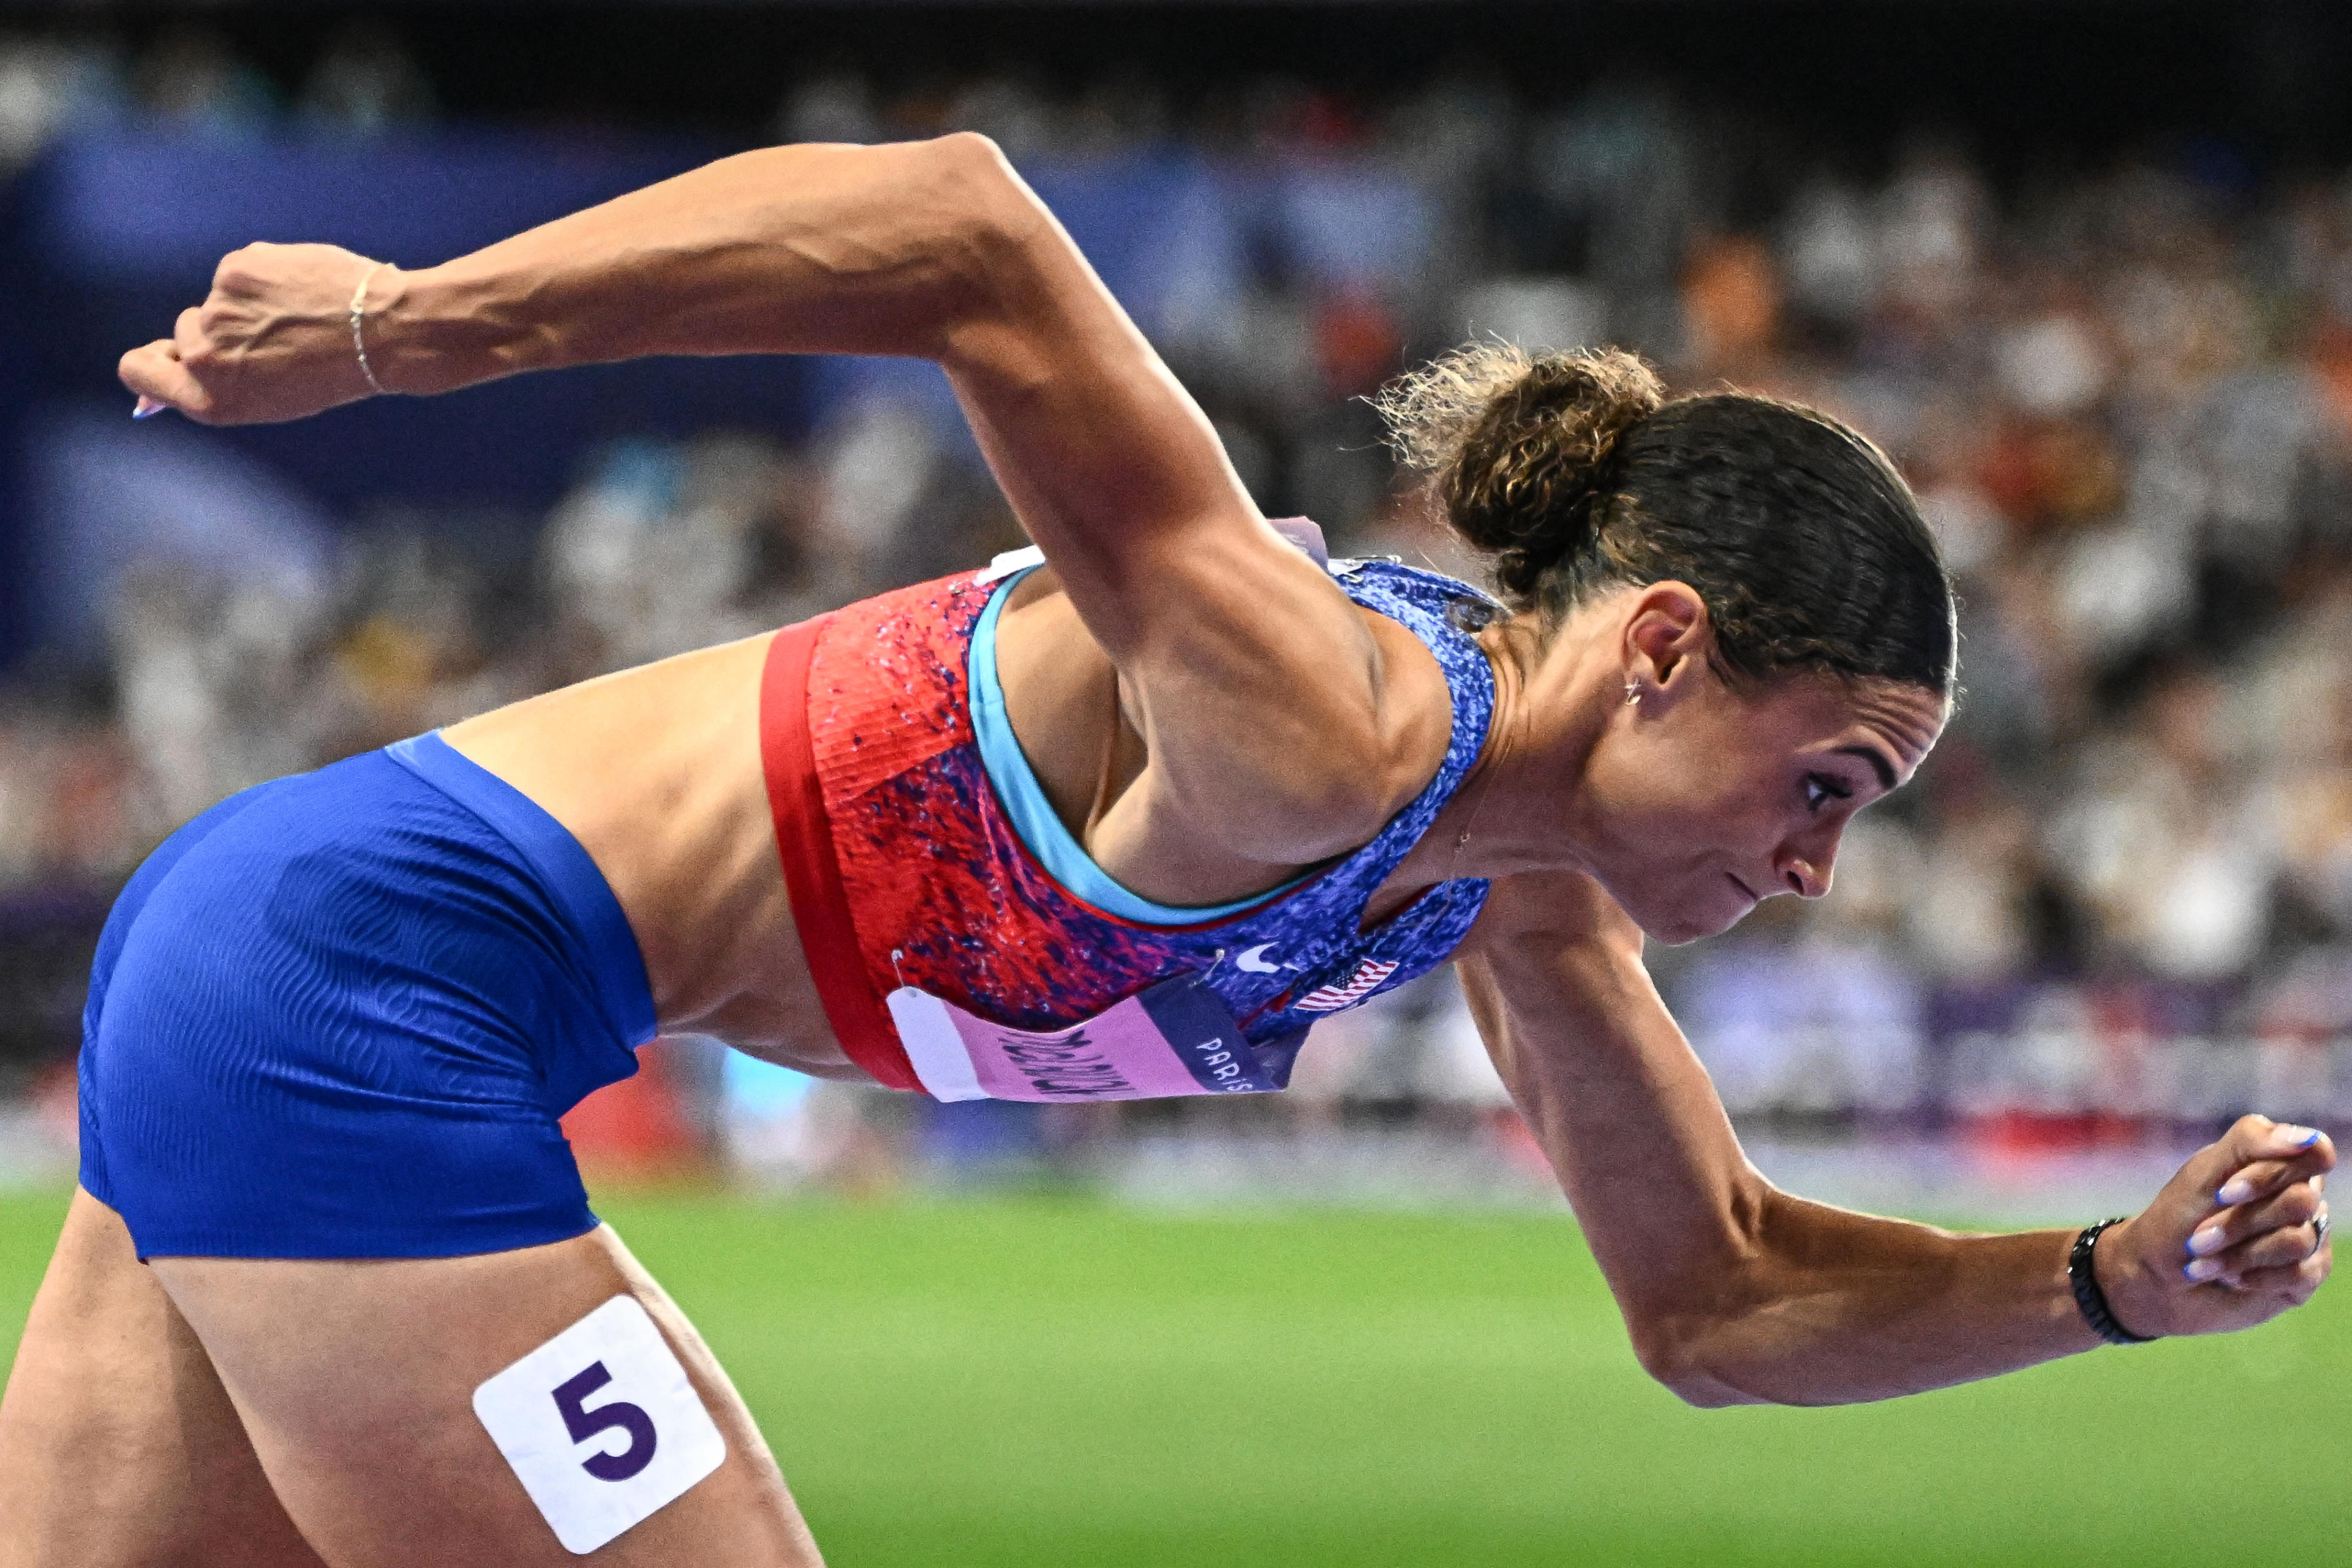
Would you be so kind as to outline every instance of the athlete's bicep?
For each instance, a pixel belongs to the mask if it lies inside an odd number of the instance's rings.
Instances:
[[[1764,1185],[1747,1161],[1711,1082],[1641,965],[1639,931],[1594,883],[1576,873],[1543,873],[1500,879],[1457,964],[1474,1016],[1505,1082],[1554,1168],[1629,1319],[1636,1321],[1706,1294],[1738,1264],[1747,1246],[1746,1228]]]

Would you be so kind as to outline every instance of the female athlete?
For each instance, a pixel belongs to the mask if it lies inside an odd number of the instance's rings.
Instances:
[[[1996,1374],[2101,1343],[2248,1327],[2307,1299],[2328,1270],[2320,1134],[2250,1116],[2189,1161],[2147,1210],[2104,1231],[1963,1236],[1804,1203],[1759,1177],[1641,965],[1642,944],[1721,932],[1769,895],[1822,896],[1844,825],[1913,774],[1945,723],[1955,663],[1951,593],[1910,494],[1874,447],[1821,415],[1736,394],[1666,400],[1634,360],[1465,351],[1403,380],[1385,400],[1400,447],[1495,568],[1506,602],[1406,567],[1332,561],[1261,519],[1202,416],[1056,224],[984,139],[769,150],[729,159],[433,268],[405,273],[329,246],[253,246],[222,262],[210,298],[121,366],[142,403],[215,424],[290,419],[383,391],[431,394],[515,373],[651,354],[818,353],[923,356],[940,363],[1042,557],[892,593],[806,625],[573,687],[232,799],[175,835],[131,880],[109,923],[95,970],[83,1060],[83,1176],[0,1408],[0,1564],[811,1564],[818,1553],[749,1415],[688,1324],[587,1206],[555,1120],[660,1030],[707,1032],[791,1067],[957,1098],[1091,1099],[1278,1089],[1309,1023],[1454,956],[1501,1075],[1555,1166],[1649,1371],[1692,1403],[1866,1401]]]

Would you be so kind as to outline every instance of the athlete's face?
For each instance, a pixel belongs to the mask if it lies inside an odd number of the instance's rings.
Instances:
[[[1940,734],[1948,709],[1940,694],[1892,680],[1850,681],[1818,674],[1791,674],[1757,685],[1731,685],[1703,659],[1670,671],[1664,685],[1614,715],[1589,757],[1583,781],[1588,868],[1650,936],[1673,944],[1727,931],[1765,898],[1783,893],[1815,899],[1828,892],[1843,832],[1856,812],[1909,779]]]

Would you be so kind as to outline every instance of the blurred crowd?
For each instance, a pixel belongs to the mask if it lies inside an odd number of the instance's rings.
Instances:
[[[431,121],[436,108],[432,85],[392,26],[367,19],[338,30],[290,92],[238,53],[221,34],[196,22],[168,26],[135,54],[115,43],[78,34],[0,36],[0,171],[21,167],[60,132],[140,118],[230,134],[276,128],[286,121],[334,133],[368,134]]]
[[[1475,573],[1399,481],[1362,395],[1416,356],[1487,332],[1540,348],[1621,342],[1647,353],[1683,388],[1727,383],[1815,403],[1869,432],[1912,478],[1961,587],[1965,700],[1918,784],[1853,826],[1829,900],[1773,902],[1731,937],[1654,956],[1663,983],[1736,1113],[1780,1120],[1971,1124],[2020,1139],[2128,1139],[2261,1106],[2275,1114],[2352,1121],[2352,174],[2263,174],[2222,144],[2187,143],[2094,170],[1990,178],[1956,139],[1919,138],[1891,155],[1784,147],[1766,170],[1743,126],[1639,80],[1537,103],[1468,68],[1377,101],[1282,79],[1184,100],[1141,74],[1058,91],[1008,75],[900,88],[845,69],[792,85],[766,132],[775,139],[887,140],[969,126],[991,133],[1024,170],[1209,170],[1154,215],[1162,264],[1138,316],[1209,414],[1265,510],[1314,515],[1339,545]],[[900,582],[981,563],[1022,539],[936,386],[895,374],[848,379],[812,432],[737,431],[606,449],[538,531],[492,549],[460,521],[422,516],[336,534],[304,572],[208,578],[174,566],[125,570],[110,593],[104,669],[0,700],[0,951],[62,901],[95,907],[168,827],[226,793],[568,680],[758,630]],[[431,115],[433,89],[391,33],[371,27],[334,44],[296,95],[269,88],[204,33],[168,34],[140,59],[46,42],[0,47],[0,163],[20,163],[79,115],[163,114],[226,128],[292,118],[357,136]],[[1301,1071],[1305,1103],[1490,1111],[1500,1094],[1444,984],[1322,1030]],[[52,976],[49,1028],[69,1012],[73,984]]]

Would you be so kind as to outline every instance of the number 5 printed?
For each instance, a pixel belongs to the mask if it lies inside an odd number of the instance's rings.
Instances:
[[[472,1405],[485,1429],[564,1549],[577,1555],[593,1552],[678,1498],[724,1463],[728,1445],[677,1355],[643,1306],[632,1296],[621,1293],[477,1386]]]
[[[591,1410],[583,1407],[586,1397],[612,1382],[612,1375],[599,1360],[553,1390],[552,1398],[574,1443],[584,1443],[604,1432],[619,1428],[629,1436],[629,1446],[619,1452],[601,1451],[582,1461],[582,1468],[599,1479],[613,1482],[628,1480],[642,1472],[654,1458],[658,1436],[652,1419],[639,1405],[617,1400]]]

